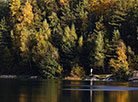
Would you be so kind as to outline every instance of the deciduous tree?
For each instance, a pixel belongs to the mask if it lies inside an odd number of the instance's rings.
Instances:
[[[114,72],[118,72],[120,69],[121,68],[126,71],[127,75],[129,70],[128,65],[126,53],[126,47],[123,41],[122,42],[120,39],[119,44],[117,48],[116,54],[118,55],[117,59],[111,59],[109,64],[114,68]]]

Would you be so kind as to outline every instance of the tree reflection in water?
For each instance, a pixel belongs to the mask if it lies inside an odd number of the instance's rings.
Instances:
[[[120,91],[119,90],[113,91],[108,91],[100,90],[102,85],[103,86],[108,87],[109,85],[109,88],[114,88],[111,86],[120,87],[124,87],[126,88],[133,87],[137,88],[138,87],[138,83],[128,83],[122,82],[124,83],[116,82],[108,82],[82,81],[76,81],[48,80],[0,80],[0,102],[138,102],[138,90]],[[65,88],[74,89],[87,89],[87,91],[85,90],[64,90]],[[99,89],[98,91],[94,91],[93,89]],[[100,87],[95,87],[98,86]]]

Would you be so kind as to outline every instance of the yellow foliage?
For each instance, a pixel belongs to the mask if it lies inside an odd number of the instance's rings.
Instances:
[[[78,43],[79,41],[79,47],[82,47],[83,45],[83,36],[80,37]]]
[[[59,66],[58,67],[56,71],[59,75],[60,74],[63,72],[63,67]]]
[[[24,6],[19,8],[20,12],[16,13],[16,17],[15,20],[16,22],[20,22],[21,23],[17,23],[14,25],[14,29],[16,33],[20,33],[20,32],[23,27],[30,27],[28,26],[32,25],[34,16],[32,11],[32,7],[28,0],[27,0]]]
[[[73,23],[71,28],[70,30],[69,26],[65,27],[65,30],[63,38],[63,42],[67,43],[71,46],[75,44],[75,42],[78,38],[76,33],[75,26]]]
[[[24,26],[26,26],[26,27],[31,25],[33,22],[33,20],[34,16],[32,11],[32,7],[28,0],[27,0],[25,4],[21,9],[21,13],[22,15],[18,18],[19,19],[17,20],[22,22],[17,25],[17,27],[18,25],[20,29],[19,28],[19,30]],[[21,27],[21,28],[20,28],[20,27]]]
[[[49,54],[51,54],[51,57],[54,58],[58,58],[59,56],[57,50],[55,50],[55,47],[47,40],[49,39],[44,39],[47,37],[44,37],[48,35],[44,35],[40,32],[35,34],[37,35],[36,36],[37,44],[33,49],[33,53],[35,54],[35,58],[32,59],[35,61],[36,61],[40,59],[46,55]]]
[[[72,24],[71,31],[70,33],[74,39],[75,40],[77,40],[77,36],[75,28],[75,26],[76,25]]]
[[[98,31],[102,31],[106,32],[105,25],[104,27],[103,20],[103,16],[102,16],[99,21],[95,23],[96,25],[96,30]]]
[[[77,77],[81,78],[85,76],[85,72],[83,67],[81,67],[77,64],[75,65],[74,65],[72,69],[70,74],[71,74],[72,77]]]
[[[32,11],[32,7],[28,0],[26,2],[24,6],[21,6],[20,0],[11,0],[10,5],[11,14],[12,18],[11,16],[11,21],[12,21],[14,25],[13,26],[13,31],[11,32],[11,36],[13,39],[14,44],[16,47],[21,49],[21,51],[24,51],[26,47],[26,43],[24,41],[26,36],[27,38],[28,34],[25,33],[27,33],[24,29],[25,26],[28,29],[31,24],[32,26],[34,16]]]
[[[46,18],[43,23],[43,28],[45,32],[44,31],[45,39],[47,39],[51,37],[51,31],[49,27],[49,23],[48,25]]]
[[[11,38],[14,39],[14,34],[12,29],[11,31],[10,35],[11,33]]]
[[[48,54],[51,55],[52,58],[54,58],[58,59],[59,55],[58,56],[58,52],[55,48],[50,42],[51,34],[51,29],[49,27],[49,23],[48,25],[46,18],[43,23],[43,25],[40,29],[38,33],[37,31],[35,34],[35,36],[37,43],[37,45],[33,48],[33,52],[35,55],[35,57],[33,59],[35,62],[39,60]]]
[[[23,29],[25,28],[31,31],[31,29],[29,27],[32,25],[34,16],[32,11],[32,7],[29,1],[27,0],[25,4],[26,5],[20,6],[20,0],[12,0],[10,4],[11,13],[12,19],[11,19],[14,24],[14,26],[13,24],[14,28],[13,31],[11,35],[13,39],[13,43],[14,42],[16,47],[21,49],[19,50],[23,51],[21,52],[26,51],[28,50],[27,47],[25,39],[28,39],[28,34],[27,30]]]
[[[65,34],[66,38],[64,39],[69,38],[70,38],[71,33],[70,35],[71,32],[69,27],[67,26],[65,29]]]
[[[106,10],[110,9],[112,6],[117,0],[90,0],[89,3],[89,10],[93,12],[97,15],[101,14],[105,14],[106,12]]]
[[[13,17],[14,16],[17,14],[21,4],[20,1],[21,0],[11,0],[10,3],[11,16]]]
[[[20,48],[22,52],[26,52],[29,51],[27,44],[28,45],[29,36],[28,32],[29,33],[25,27],[21,32],[20,40],[21,42],[21,47]]]
[[[111,59],[109,63],[115,70],[116,73],[120,68],[124,68],[126,70],[130,69],[128,68],[128,64],[129,65],[127,61],[126,51],[126,47],[123,41],[119,41],[119,45],[118,45],[116,53],[117,53],[118,57],[115,61],[115,59]]]
[[[89,9],[93,11],[94,13],[94,11],[98,11],[98,6],[100,5],[99,0],[90,0],[89,3]]]
[[[115,72],[118,72],[116,71],[120,68],[119,61],[117,60],[111,59],[109,63],[111,67],[112,66],[113,67]]]

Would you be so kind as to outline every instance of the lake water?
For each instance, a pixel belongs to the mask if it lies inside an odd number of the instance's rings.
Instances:
[[[0,79],[0,102],[138,102],[138,84],[137,82],[133,83],[127,82],[105,82],[97,81],[93,82],[87,81],[77,81],[57,80],[46,80],[30,79],[26,80],[20,79]]]

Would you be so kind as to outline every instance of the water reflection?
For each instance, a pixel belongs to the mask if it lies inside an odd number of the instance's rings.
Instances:
[[[71,96],[77,97],[79,100],[81,96],[81,101],[78,102],[83,102],[87,100],[87,102],[136,102],[138,101],[138,97],[136,97],[138,94],[138,86],[135,85],[138,83],[124,83],[114,82],[110,83],[109,81],[109,83],[105,82],[96,82],[90,81],[90,83],[85,83],[85,84],[81,82],[77,82],[77,84],[73,84],[67,85],[66,86],[64,89],[67,91],[65,92],[72,91],[71,95],[72,93],[73,95]],[[81,94],[73,94],[76,92],[80,93]],[[72,102],[74,102],[78,101],[76,100],[74,101]],[[89,99],[88,100],[88,95],[89,95]],[[103,92],[102,90],[101,88],[103,88]],[[83,93],[82,95],[81,93],[82,91]],[[131,87],[134,86],[136,87]],[[88,93],[89,91],[89,94]]]
[[[138,90],[132,90],[118,91],[120,90],[113,91],[115,90],[109,91],[103,91],[105,90],[93,91],[99,89],[108,87],[109,89],[116,88],[136,88],[138,87],[138,83],[129,83],[109,82],[103,82],[83,81],[71,81],[51,80],[5,80],[0,79],[0,102],[138,102]],[[63,90],[65,89],[75,89],[77,90]],[[77,89],[85,89],[87,90],[82,91]]]
[[[92,90],[90,92],[90,102],[92,102]],[[92,86],[93,85],[93,81],[91,79],[90,81],[90,85]],[[90,89],[92,89],[92,88],[91,86]]]

